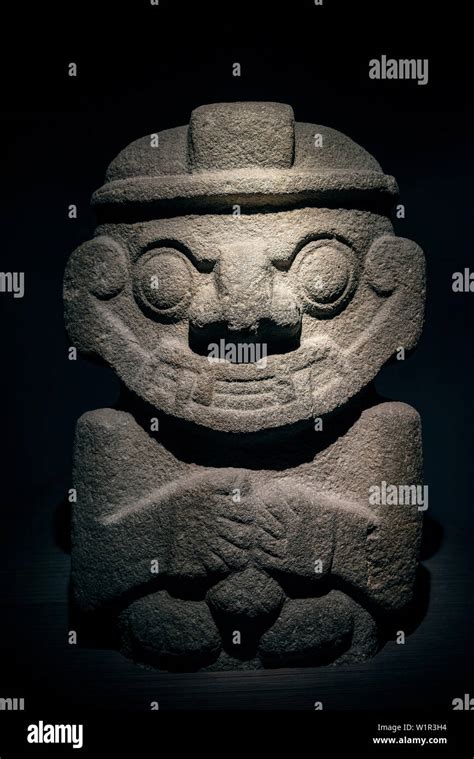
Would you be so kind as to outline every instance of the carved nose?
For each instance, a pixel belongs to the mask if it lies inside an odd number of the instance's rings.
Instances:
[[[301,329],[301,309],[290,287],[283,283],[268,258],[260,255],[258,249],[242,248],[224,252],[215,268],[213,281],[206,286],[194,300],[190,311],[189,338],[190,347],[196,352],[205,354],[210,344],[222,339],[230,343],[265,343],[267,353],[286,353],[298,347]]]
[[[228,329],[233,330],[240,330],[257,331],[261,321],[269,316],[272,292],[272,274],[268,262],[261,259],[248,245],[226,250],[221,256],[216,268],[216,282],[222,317]]]

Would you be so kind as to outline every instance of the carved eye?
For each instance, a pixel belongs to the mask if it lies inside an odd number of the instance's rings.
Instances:
[[[356,283],[356,262],[354,254],[349,247],[335,240],[319,240],[308,243],[298,254],[293,269],[298,280],[301,293],[309,311],[313,311],[320,314],[333,313],[345,304],[352,294]]]
[[[135,296],[145,312],[167,318],[175,318],[182,315],[190,301],[193,281],[193,274],[190,262],[180,251],[172,248],[163,247],[150,250],[137,262],[134,274],[134,290]]]

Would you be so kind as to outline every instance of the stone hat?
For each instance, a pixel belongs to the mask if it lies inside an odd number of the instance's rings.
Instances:
[[[308,201],[314,203],[358,202],[364,205],[381,197],[391,202],[399,191],[394,177],[384,174],[379,164],[370,154],[342,133],[324,126],[295,122],[293,111],[289,105],[269,102],[234,102],[200,106],[192,112],[189,125],[166,130],[134,141],[113,160],[108,169],[104,185],[93,194],[92,203],[98,209],[112,206],[118,212],[121,208],[151,206],[162,203],[195,207],[205,206],[226,208],[235,203],[251,206],[280,206]]]

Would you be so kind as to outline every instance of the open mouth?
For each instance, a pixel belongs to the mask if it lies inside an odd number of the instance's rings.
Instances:
[[[191,350],[199,355],[220,361],[243,364],[260,362],[270,355],[281,355],[293,352],[300,347],[301,331],[301,324],[293,328],[276,328],[272,322],[263,320],[257,330],[231,330],[224,322],[203,328],[190,324],[189,329],[189,346]]]
[[[189,404],[237,412],[247,415],[260,409],[284,406],[293,403],[301,403],[302,399],[310,400],[312,382],[316,371],[320,384],[334,377],[334,369],[342,359],[341,352],[327,339],[311,338],[301,342],[299,334],[294,339],[298,344],[296,348],[283,353],[258,354],[257,350],[252,354],[257,360],[237,360],[229,360],[225,354],[217,357],[191,350],[184,342],[173,339],[163,339],[143,367],[147,382],[168,395],[172,394],[176,410],[181,411]],[[247,343],[247,357],[252,355],[251,347],[259,348],[259,343]],[[220,348],[227,350],[230,344],[221,337]],[[339,357],[333,361],[327,361],[329,354]]]

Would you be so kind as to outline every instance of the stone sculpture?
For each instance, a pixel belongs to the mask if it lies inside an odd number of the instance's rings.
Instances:
[[[65,275],[65,311],[70,340],[84,354],[97,357],[115,370],[123,387],[118,408],[86,412],[78,422],[75,442],[72,577],[75,607],[88,618],[106,620],[116,635],[115,645],[134,660],[167,670],[230,669],[309,665],[360,660],[376,653],[387,624],[405,611],[413,597],[423,514],[415,503],[373,504],[369,491],[382,482],[413,487],[421,482],[420,420],[416,411],[403,403],[381,401],[372,383],[383,364],[415,346],[422,328],[424,303],[424,257],[416,243],[394,236],[390,215],[398,185],[367,152],[343,134],[320,125],[295,123],[292,108],[281,103],[217,103],[195,109],[187,125],[135,140],[110,164],[104,185],[92,195],[99,222],[94,237],[72,253]],[[235,349],[228,355],[211,354],[211,345]]]

